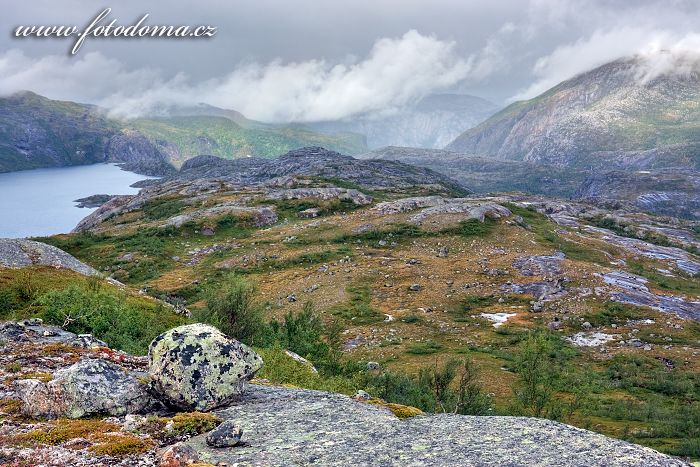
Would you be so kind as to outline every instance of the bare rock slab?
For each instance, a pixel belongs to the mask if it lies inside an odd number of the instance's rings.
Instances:
[[[207,445],[205,434],[186,442],[197,450],[203,462],[243,466],[292,466],[307,465],[340,466],[564,466],[658,467],[687,466],[684,462],[650,449],[549,420],[523,417],[487,417],[452,415],[422,415],[401,421],[385,408],[355,401],[346,396],[316,391],[255,385],[251,385],[245,396],[229,407],[216,411],[216,415],[226,420],[235,420],[246,434],[246,443],[232,448],[213,448]]]

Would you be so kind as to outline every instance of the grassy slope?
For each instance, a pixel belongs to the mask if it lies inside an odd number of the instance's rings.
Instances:
[[[300,220],[295,213],[310,204],[292,202],[277,206],[282,218],[277,226],[263,231],[229,218],[206,221],[217,230],[213,238],[198,235],[199,225],[189,225],[177,230],[162,230],[157,236],[149,227],[163,221],[152,213],[133,213],[109,222],[122,227],[105,235],[76,235],[55,237],[47,240],[100,268],[111,268],[119,279],[136,288],[147,287],[152,293],[180,300],[196,311],[204,306],[207,291],[220,288],[232,270],[258,285],[258,301],[263,304],[268,318],[279,318],[289,311],[299,310],[305,300],[313,300],[325,320],[339,324],[347,337],[362,336],[370,342],[346,353],[349,359],[378,361],[384,368],[415,375],[421,368],[469,353],[482,368],[482,381],[487,392],[493,393],[496,413],[511,414],[512,384],[518,379],[513,370],[520,344],[532,330],[543,330],[554,317],[572,316],[562,324],[562,336],[581,332],[584,319],[595,324],[599,331],[626,336],[634,330],[628,319],[654,319],[658,324],[639,327],[639,337],[655,345],[652,351],[619,346],[607,354],[572,347],[562,340],[560,344],[570,366],[565,379],[556,386],[563,409],[560,418],[569,423],[643,444],[671,453],[700,456],[700,448],[692,443],[700,430],[700,367],[687,353],[700,350],[700,326],[644,308],[616,307],[594,295],[581,300],[566,300],[540,313],[529,313],[528,297],[511,296],[501,303],[497,299],[502,283],[528,281],[512,271],[501,277],[486,276],[474,258],[489,257],[489,268],[510,269],[514,257],[523,254],[550,254],[558,249],[567,255],[566,266],[571,286],[591,287],[598,283],[592,273],[610,269],[610,260],[626,258],[622,252],[600,241],[585,240],[574,233],[567,234],[543,216],[525,209],[512,207],[529,225],[528,229],[499,222],[450,228],[431,224],[420,228],[403,223],[402,217],[374,219],[363,210],[336,214],[346,206],[322,206],[324,223]],[[338,376],[300,378],[295,369],[275,368],[264,373],[274,381],[352,393],[359,380]],[[669,285],[650,272],[666,264],[647,260],[641,268],[631,261],[632,272],[649,276],[651,289],[667,293]],[[519,315],[497,330],[478,313],[515,312]],[[185,265],[192,249],[217,244],[226,248],[205,256],[193,265]],[[697,297],[697,279],[676,277],[673,289]],[[355,233],[353,229],[370,221],[384,226],[380,232]],[[449,258],[436,258],[438,245],[449,245]],[[409,292],[409,285],[419,281],[425,286],[420,292]],[[126,252],[135,253],[131,262],[118,259]],[[321,287],[316,292],[301,292],[315,283]],[[394,316],[393,322],[384,322],[384,312]],[[297,293],[298,301],[288,302],[287,295]],[[674,362],[672,371],[665,367],[663,361]],[[276,355],[273,360],[283,366],[284,359]],[[462,284],[483,284],[464,290]],[[409,257],[419,260],[414,266],[407,263]],[[318,269],[325,264],[334,274]],[[507,253],[489,253],[503,247]],[[432,307],[431,314],[419,309]]]

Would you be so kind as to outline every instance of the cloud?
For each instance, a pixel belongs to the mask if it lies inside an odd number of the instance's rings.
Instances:
[[[487,77],[501,66],[503,59],[498,43],[490,41],[482,51],[467,57],[461,57],[455,50],[455,43],[411,30],[398,38],[379,38],[366,56],[360,60],[349,57],[342,63],[335,63],[322,59],[288,62],[277,59],[265,64],[253,63],[236,65],[231,72],[221,77],[195,82],[182,73],[167,78],[157,69],[129,69],[122,63],[96,52],[86,54],[82,57],[48,56],[35,60],[14,49],[0,56],[0,93],[5,94],[22,89],[28,89],[50,97],[96,103],[105,107],[116,117],[136,117],[146,115],[170,105],[192,105],[202,102],[239,111],[250,118],[268,122],[337,120],[358,114],[385,111],[403,106],[433,92],[445,89],[465,80],[478,80]]]
[[[635,27],[624,27],[605,31],[596,31],[589,36],[568,44],[557,47],[553,52],[536,60],[532,70],[535,80],[532,84],[509,99],[514,101],[532,98],[561,82],[606,63],[622,58],[635,56],[640,59],[634,74],[641,84],[663,74],[674,73],[689,73],[697,69],[700,46],[700,35],[692,33],[681,36],[669,30],[657,30]]]

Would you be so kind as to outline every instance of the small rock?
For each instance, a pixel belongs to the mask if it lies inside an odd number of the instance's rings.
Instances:
[[[583,323],[582,326],[585,329],[590,329],[592,328],[592,324],[589,322],[587,321]]]
[[[358,390],[354,396],[353,395],[353,399],[358,400],[364,401],[369,400],[372,398],[370,396],[366,391],[362,390]]]
[[[88,349],[93,349],[103,347],[109,347],[105,342],[101,340],[96,338],[90,334],[80,334],[68,342],[68,345],[81,348]]]
[[[366,367],[368,371],[377,370],[381,367],[380,366],[378,362],[370,361],[369,363],[368,361]]]
[[[159,456],[159,467],[184,467],[195,463],[199,461],[199,456],[196,450],[190,446],[180,442],[165,449]]]
[[[234,420],[226,420],[208,434],[206,438],[206,442],[209,446],[221,448],[236,446],[240,441],[242,436],[242,429]]]
[[[287,301],[291,303],[296,302],[297,300],[297,298],[295,294],[291,294],[287,296]]]
[[[412,291],[416,292],[421,290],[422,289],[421,285],[417,284],[412,284],[409,286],[409,290]]]
[[[449,250],[447,246],[441,246],[438,251],[437,256],[443,258],[448,257],[449,253]]]
[[[201,231],[201,235],[206,236],[214,236],[215,234],[215,232],[213,228],[208,227],[204,227]]]

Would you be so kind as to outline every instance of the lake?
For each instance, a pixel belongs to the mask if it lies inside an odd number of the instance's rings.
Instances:
[[[129,186],[140,180],[152,178],[121,170],[118,166],[111,164],[96,164],[84,166],[30,170],[0,174],[0,238],[14,238],[51,235],[70,232],[80,220],[95,210],[88,208],[77,208],[74,200],[96,194],[120,195],[136,193],[140,190]]]

